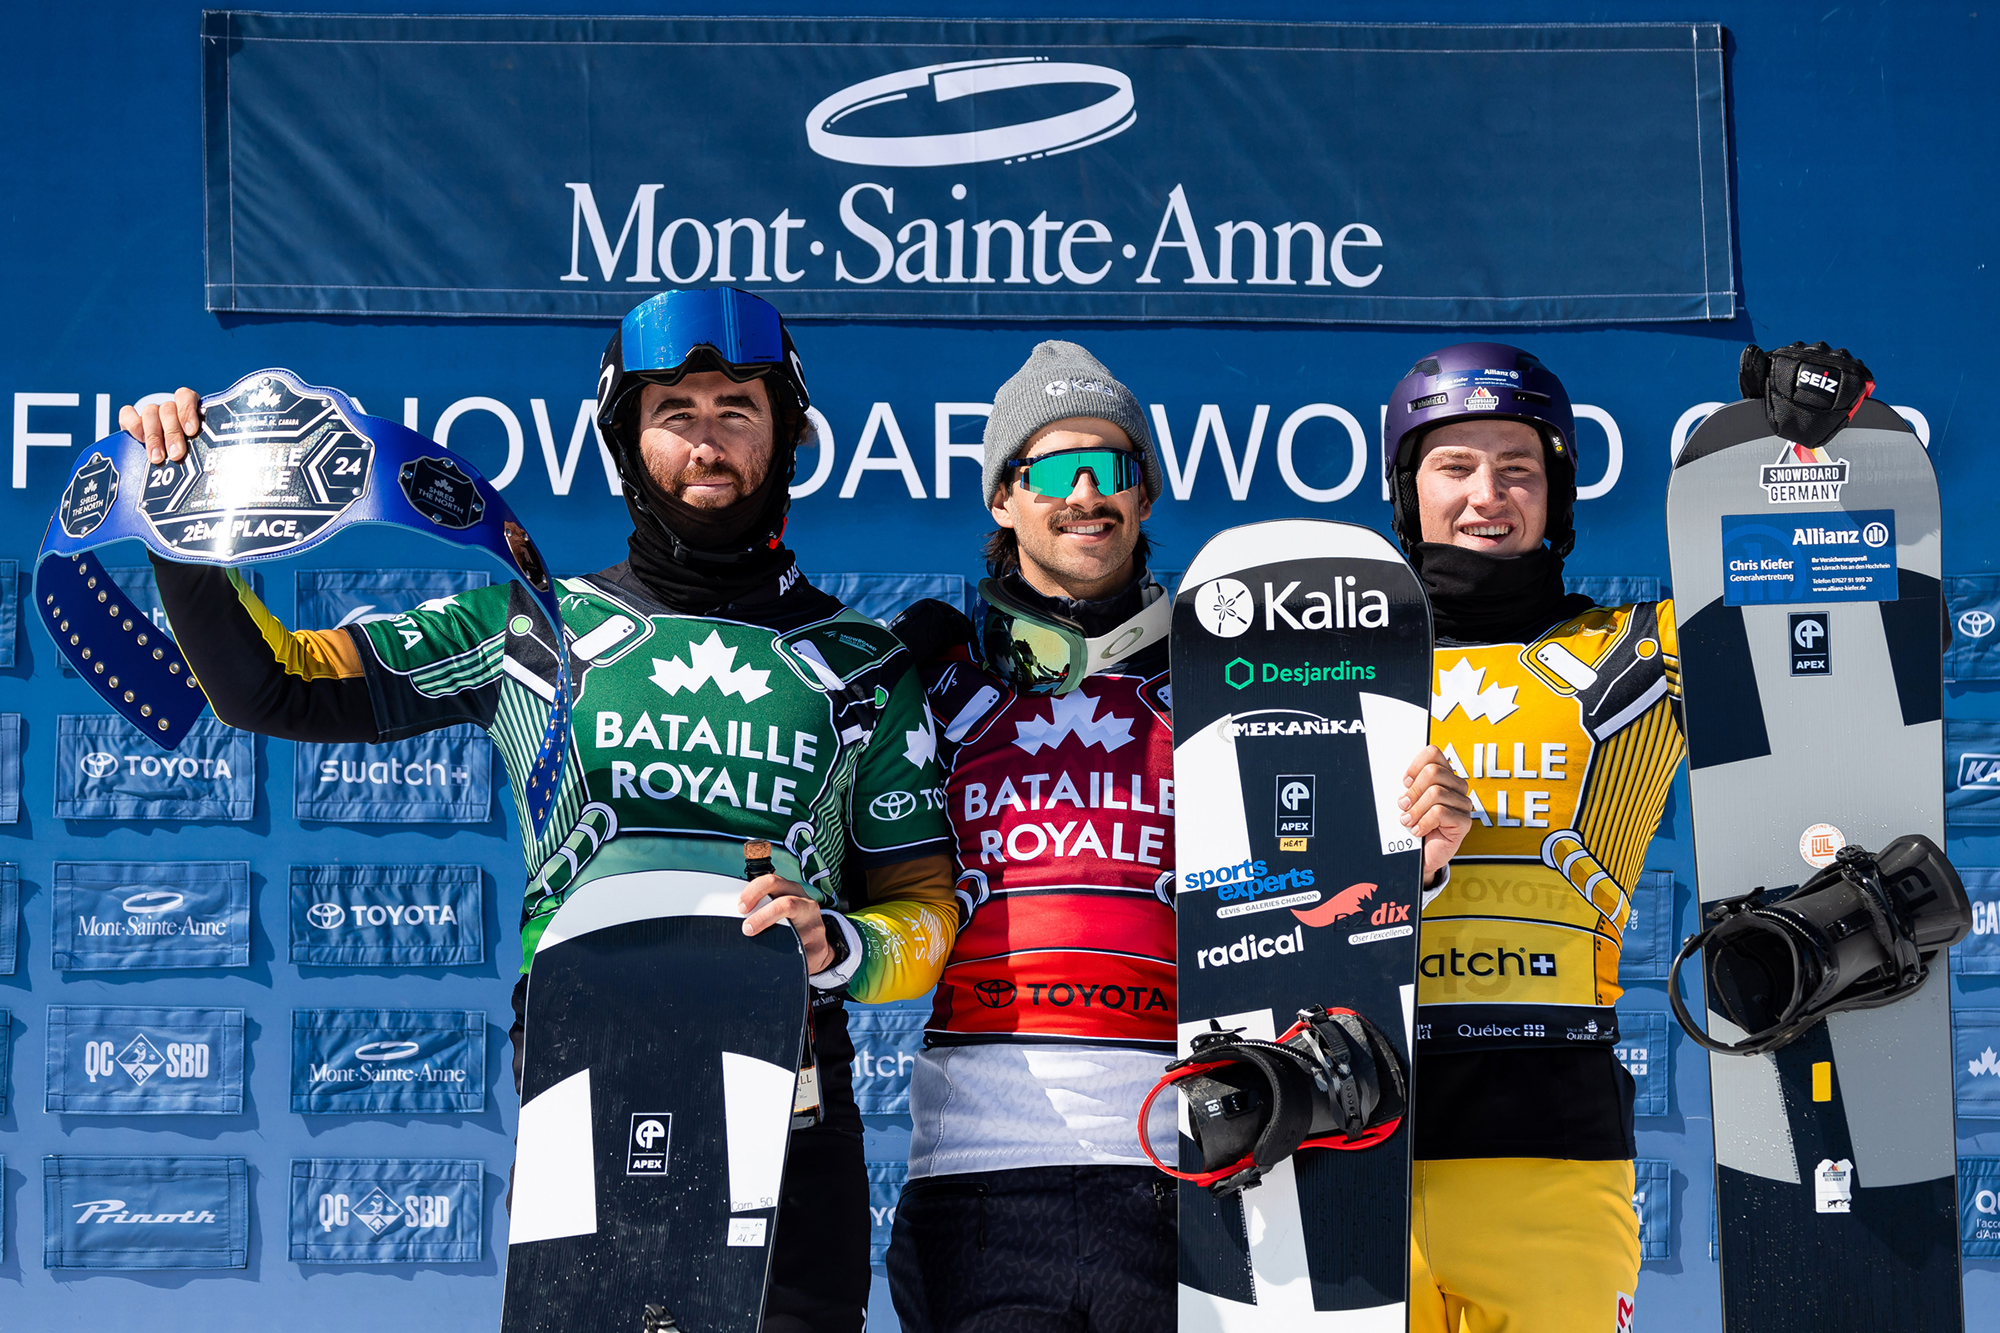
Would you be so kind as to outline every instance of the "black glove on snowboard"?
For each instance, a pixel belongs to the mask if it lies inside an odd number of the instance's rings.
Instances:
[[[965,614],[949,604],[936,599],[923,599],[911,605],[891,622],[890,629],[920,663],[930,662],[957,645],[972,642],[975,628]]]
[[[1844,348],[1832,350],[1823,340],[1809,346],[1799,341],[1768,353],[1753,344],[1744,348],[1739,369],[1739,386],[1745,399],[1763,398],[1772,431],[1782,439],[1812,449],[1823,444],[1848,423],[1875,386],[1871,371]]]

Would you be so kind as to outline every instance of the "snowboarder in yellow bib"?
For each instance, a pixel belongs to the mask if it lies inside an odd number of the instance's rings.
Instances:
[[[1604,607],[1565,592],[1561,567],[1574,542],[1576,447],[1573,411],[1561,381],[1532,355],[1501,343],[1453,345],[1422,359],[1398,385],[1389,408],[1387,469],[1397,534],[1431,597],[1437,634],[1431,737],[1472,788],[1475,822],[1443,883],[1427,887],[1421,930],[1414,1094],[1412,1333],[1630,1327],[1640,1254],[1633,1207],[1633,1081],[1614,1056],[1620,949],[1634,883],[1685,749],[1679,713],[1677,642],[1671,602]]]

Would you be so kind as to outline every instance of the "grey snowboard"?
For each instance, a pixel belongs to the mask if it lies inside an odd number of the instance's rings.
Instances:
[[[1687,725],[1696,862],[1701,903],[1804,881],[1845,842],[1878,851],[1895,836],[1917,832],[1943,845],[1940,512],[1936,482],[1923,446],[1899,416],[1872,398],[1814,455],[1774,437],[1761,402],[1742,401],[1711,414],[1677,460],[1666,503]],[[1941,957],[1919,992],[1885,1008],[1836,1014],[1772,1056],[1710,1056],[1724,1324],[1733,1333],[1843,1329],[1921,1332],[1962,1328],[1948,976]],[[1734,1043],[1745,1035],[1709,1008],[1708,1033]],[[1837,1190],[1842,1163],[1852,1163],[1846,1211]],[[1816,1187],[1816,1176],[1831,1168],[1836,1188]]]
[[[1175,738],[1179,1051],[1214,1018],[1252,1038],[1273,1039],[1312,1004],[1349,1008],[1373,1020],[1409,1063],[1421,890],[1421,844],[1399,823],[1402,774],[1428,737],[1432,652],[1431,612],[1420,583],[1394,547],[1369,528],[1324,521],[1283,520],[1231,529],[1208,542],[1190,565],[1176,599],[1171,641]],[[1361,1151],[1306,1148],[1270,1171],[1258,1185],[1224,1202],[1185,1180],[1179,1191],[1180,1333],[1216,1330],[1281,1333],[1399,1333],[1406,1327],[1411,1135],[1406,1121],[1385,1142]],[[1201,1170],[1182,1104],[1181,1170]]]

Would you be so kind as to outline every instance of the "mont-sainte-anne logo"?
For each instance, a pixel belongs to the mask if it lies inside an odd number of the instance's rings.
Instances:
[[[772,692],[767,683],[770,671],[745,665],[740,667],[735,664],[737,648],[724,643],[718,631],[712,631],[707,639],[699,643],[689,642],[687,660],[675,656],[665,660],[654,658],[651,681],[670,695],[699,692],[704,686],[713,683],[721,695],[735,695],[747,703]]]
[[[1131,733],[1132,719],[1117,716],[1107,711],[1103,717],[1096,716],[1100,701],[1079,690],[1050,699],[1051,714],[1047,719],[1030,718],[1017,723],[1017,735],[1012,743],[1032,755],[1044,748],[1056,748],[1067,737],[1074,735],[1086,746],[1098,745],[1108,752],[1116,750],[1133,739]]]
[[[185,903],[185,896],[180,893],[162,890],[141,890],[124,899],[121,906],[128,913],[138,915],[158,915],[180,908]]]
[[[1498,723],[1519,709],[1516,700],[1518,686],[1484,685],[1485,668],[1473,668],[1468,658],[1461,657],[1454,667],[1438,672],[1439,687],[1432,695],[1431,712],[1435,721],[1446,721],[1455,709],[1463,711],[1468,720],[1483,718],[1490,723]]]
[[[1976,639],[1986,637],[1992,634],[1996,626],[1996,617],[1985,610],[1973,609],[1962,613],[1957,619],[1956,624],[1959,631],[1968,637]]]
[[[863,80],[825,97],[810,110],[805,122],[809,147],[822,158],[855,165],[905,167],[963,165],[993,161],[1014,163],[1067,153],[1114,137],[1136,123],[1135,102],[1130,77],[1108,66],[1036,57],[999,57],[928,65]],[[1073,86],[1101,90],[1095,100],[1078,107],[1008,124],[992,124],[993,113],[981,114],[980,96]],[[960,102],[976,128],[937,133],[937,108]]]
[[[373,1062],[389,1062],[405,1060],[416,1056],[421,1048],[418,1042],[406,1040],[384,1040],[362,1044],[354,1049],[354,1057],[359,1060]]]
[[[1204,629],[1218,637],[1232,638],[1242,634],[1250,628],[1255,616],[1254,597],[1249,587],[1238,579],[1224,577],[1211,580],[1197,589],[1194,600],[1197,619]]]

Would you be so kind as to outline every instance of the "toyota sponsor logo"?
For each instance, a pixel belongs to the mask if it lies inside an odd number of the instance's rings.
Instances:
[[[450,903],[415,904],[351,902],[345,905],[330,900],[310,904],[305,913],[308,923],[318,929],[332,931],[349,924],[355,927],[386,927],[413,930],[444,925],[457,926],[461,921]]]
[[[309,906],[305,914],[308,923],[319,929],[326,930],[338,929],[345,921],[348,915],[344,908],[336,902],[317,902]]]
[[[899,820],[914,812],[917,807],[917,798],[909,792],[900,790],[882,793],[870,801],[868,809],[872,816],[885,821]]]
[[[1013,982],[999,978],[990,978],[976,982],[973,987],[976,996],[982,1006],[994,1009],[1008,1007],[1014,1003],[1017,989]]]
[[[992,161],[1017,162],[1075,150],[1112,138],[1136,123],[1135,101],[1129,76],[1108,66],[1035,57],[999,57],[922,66],[860,81],[829,95],[811,109],[805,123],[809,147],[822,158],[857,165],[905,167],[964,165]],[[865,133],[862,128],[891,131],[922,119],[926,109],[987,94],[1063,85],[1103,89],[1097,100],[1075,110],[1011,124],[991,124],[975,110],[978,128],[958,133]]]
[[[1956,624],[1959,631],[1968,637],[1976,639],[1987,637],[1993,633],[1997,619],[1988,611],[1973,609],[1962,613],[1957,619]]]
[[[400,1061],[415,1057],[421,1048],[418,1042],[405,1040],[387,1040],[365,1043],[355,1048],[354,1055],[359,1060],[375,1062]]]
[[[98,751],[85,754],[79,761],[79,769],[87,778],[100,779],[109,776],[116,771],[119,763],[119,756],[106,752]]]
[[[89,778],[99,780],[113,776],[122,764],[127,777],[233,779],[233,771],[227,758],[174,755],[120,755],[102,751],[84,753],[78,762],[79,771]]]
[[[123,900],[122,907],[126,912],[141,915],[157,915],[180,908],[185,902],[185,896],[181,893],[162,890],[148,890],[136,893]]]

